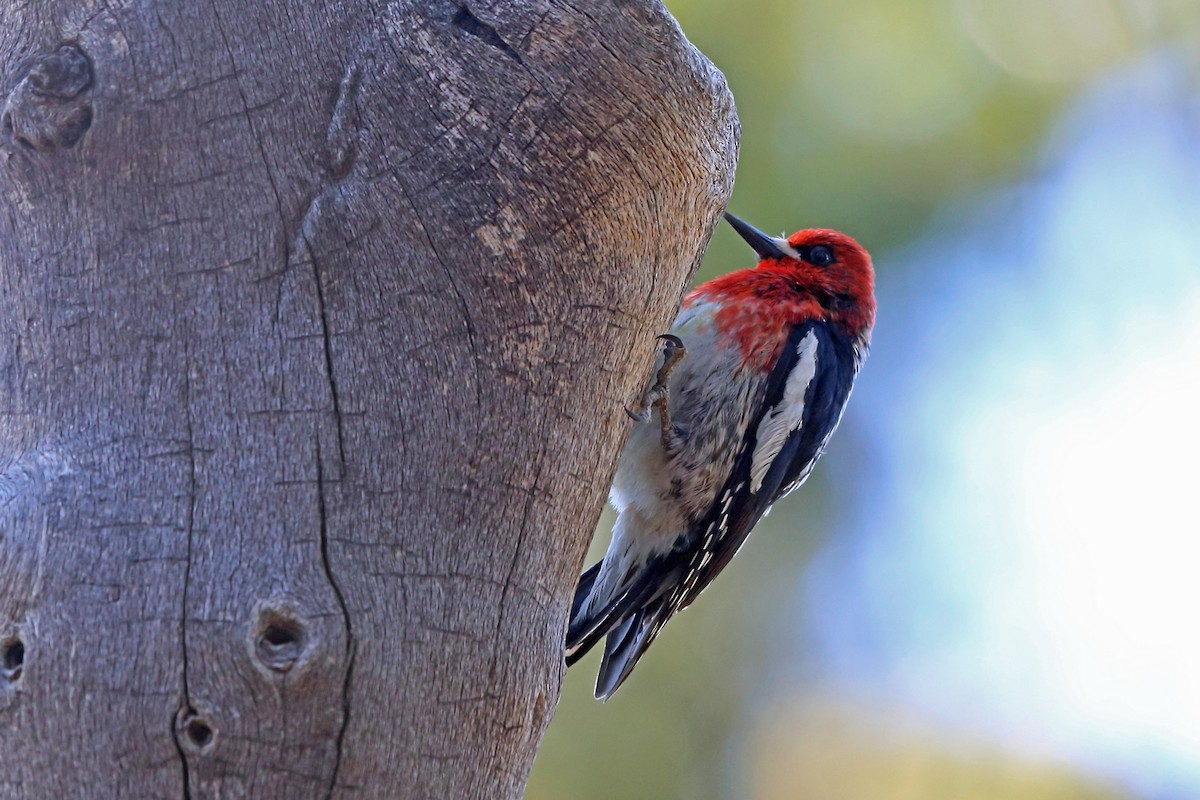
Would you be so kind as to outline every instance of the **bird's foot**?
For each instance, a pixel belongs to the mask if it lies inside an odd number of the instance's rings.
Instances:
[[[673,449],[676,434],[671,421],[669,406],[670,394],[668,378],[686,354],[686,348],[680,338],[669,333],[656,337],[664,342],[663,349],[664,362],[655,375],[654,383],[650,386],[634,409],[626,408],[626,413],[634,420],[642,423],[649,422],[655,410],[658,411],[661,426],[663,447],[669,452]]]

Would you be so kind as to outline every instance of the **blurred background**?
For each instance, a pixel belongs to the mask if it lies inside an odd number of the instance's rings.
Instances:
[[[872,350],[841,428],[809,483],[777,506],[726,572],[689,611],[673,621],[617,697],[602,706],[590,698],[598,654],[572,669],[528,786],[531,800],[722,798],[833,800],[1200,798],[1200,88],[1200,0],[843,0],[838,4],[793,0],[667,0],[685,32],[729,77],[744,128],[733,211],[771,233],[811,226],[837,227],[858,238],[876,258],[880,311]],[[751,254],[728,228],[718,230],[699,280],[752,263]],[[591,558],[602,555],[611,521],[606,514]]]

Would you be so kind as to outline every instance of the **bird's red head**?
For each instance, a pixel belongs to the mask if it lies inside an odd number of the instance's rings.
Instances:
[[[769,236],[730,214],[726,214],[727,219],[761,258],[757,268],[777,276],[797,292],[810,297],[817,307],[813,310],[832,323],[840,325],[848,334],[864,343],[868,340],[875,316],[874,272],[869,254],[852,238],[835,230],[821,229],[801,230],[786,238]]]

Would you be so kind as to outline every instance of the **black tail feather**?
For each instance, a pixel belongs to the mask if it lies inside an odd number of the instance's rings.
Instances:
[[[602,661],[598,672],[595,693],[597,699],[606,700],[622,685],[654,640],[665,623],[674,612],[674,605],[668,602],[668,598],[660,596],[627,617],[620,625],[613,628],[606,641]]]
[[[658,587],[657,582],[650,580],[651,573],[645,572],[638,580],[601,609],[587,616],[581,615],[572,619],[567,631],[566,644],[567,649],[566,664],[570,667],[581,658],[613,628],[629,615],[631,611],[638,608],[650,598]],[[573,606],[579,601],[577,596]]]
[[[569,620],[573,623],[576,619],[584,602],[590,594],[603,563],[601,560],[582,573],[578,581],[571,607]]]
[[[590,596],[603,562],[601,561],[589,568],[580,576],[572,603],[566,636],[565,647],[566,651],[565,662],[568,668],[582,658],[603,635],[606,629],[599,622],[597,613],[584,616],[583,607]]]
[[[626,626],[624,622],[648,607],[662,596],[665,590],[678,582],[679,564],[669,556],[652,560],[629,585],[603,607],[587,615],[583,615],[583,604],[591,594],[600,568],[598,563],[582,575],[571,604],[571,620],[566,630],[566,667],[581,659],[602,638],[619,626],[624,633],[638,630],[638,625]],[[635,657],[629,665],[629,669],[634,668]],[[671,613],[661,617],[664,623]]]

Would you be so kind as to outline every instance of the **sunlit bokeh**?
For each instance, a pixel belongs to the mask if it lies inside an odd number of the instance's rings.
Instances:
[[[529,785],[530,799],[715,798],[890,800],[1040,798],[1181,800],[1200,797],[1200,509],[1200,48],[1200,4],[1192,0],[1115,0],[790,3],[777,0],[669,2],[689,37],[727,73],[745,132],[733,210],[770,231],[822,225],[844,229],[872,249],[878,271],[880,312],[874,346],[841,428],[809,484],[778,505],[731,566],[693,608],[671,623],[625,687],[606,705],[590,700],[595,657],[572,669]],[[751,261],[737,237],[722,230],[714,241],[700,279]],[[612,517],[605,516],[593,557],[601,552]]]

